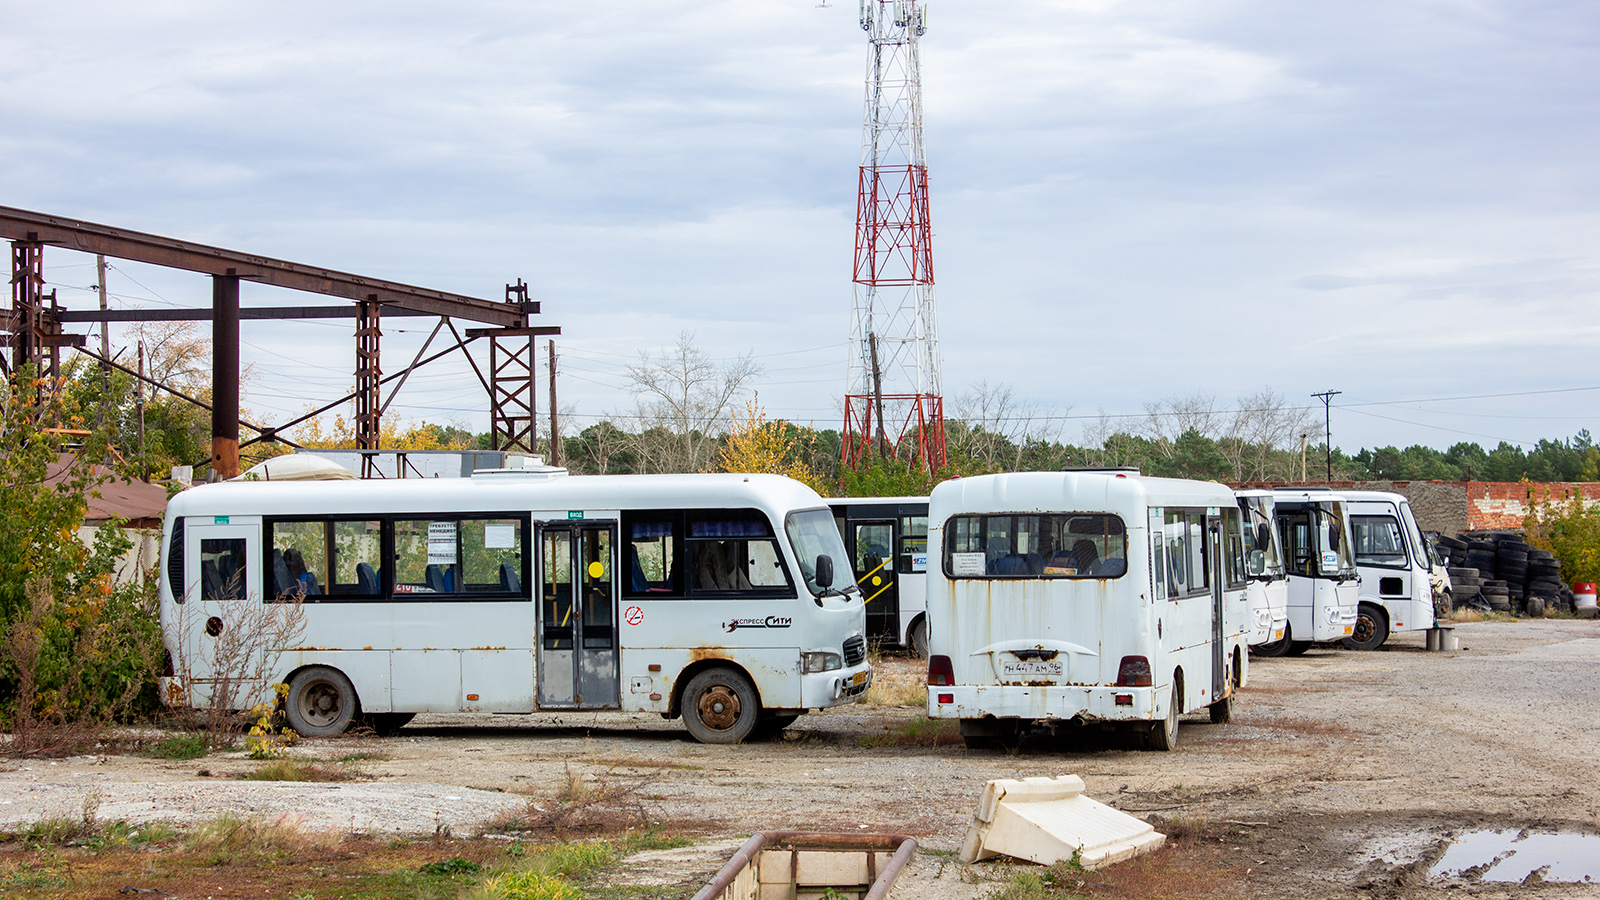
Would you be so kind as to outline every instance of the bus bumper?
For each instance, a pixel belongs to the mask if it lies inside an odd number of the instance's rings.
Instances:
[[[1126,721],[1151,721],[1164,717],[1171,687],[966,685],[962,686],[929,686],[928,691],[928,714],[930,718],[981,718],[987,716],[1036,720]]]
[[[863,697],[871,684],[873,675],[869,663],[855,667],[818,673],[801,675],[801,706],[813,709],[826,708],[854,702]]]

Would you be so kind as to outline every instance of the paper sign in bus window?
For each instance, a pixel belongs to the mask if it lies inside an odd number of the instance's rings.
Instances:
[[[436,521],[428,523],[428,564],[454,565],[457,561],[457,523],[453,521]]]
[[[486,549],[510,549],[516,547],[516,526],[512,524],[485,524],[484,529],[484,545]]]

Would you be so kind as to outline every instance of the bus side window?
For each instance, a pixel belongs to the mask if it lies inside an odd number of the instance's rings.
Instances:
[[[681,596],[683,592],[679,579],[678,542],[679,521],[636,521],[625,515],[624,519],[627,536],[623,591],[627,595],[658,596]]]
[[[248,564],[246,558],[246,541],[242,538],[202,539],[200,556],[202,577],[201,594],[204,600],[233,600],[242,599],[247,595],[248,577]]]
[[[686,544],[690,591],[695,593],[756,592],[772,596],[793,596],[793,588],[769,524],[758,510],[730,510],[690,519]]]
[[[928,517],[924,516],[902,516],[900,520],[900,542],[898,568],[899,573],[911,573],[922,572],[926,570],[925,564],[927,551]],[[922,564],[917,564],[920,557]]]

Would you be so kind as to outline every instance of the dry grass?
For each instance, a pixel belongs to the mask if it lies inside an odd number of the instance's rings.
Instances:
[[[340,782],[353,780],[362,774],[357,766],[338,764],[330,766],[293,758],[282,758],[267,762],[256,769],[238,776],[242,780],[259,781],[314,782]]]
[[[906,721],[885,734],[864,736],[858,740],[861,746],[871,748],[896,747],[934,747],[959,745],[963,743],[959,730],[959,721],[951,719],[933,719],[919,718]]]
[[[483,829],[483,833],[553,833],[593,835],[616,834],[658,827],[660,823],[653,821],[643,791],[656,777],[619,776],[614,767],[591,777],[566,765],[562,779],[550,798],[532,798],[523,810],[497,816]]]
[[[927,703],[927,689],[925,683],[896,679],[875,679],[868,689],[862,702],[867,706],[925,707]]]
[[[206,859],[213,865],[230,864],[242,858],[265,856],[301,855],[327,852],[338,846],[342,836],[334,832],[306,830],[299,817],[293,814],[286,814],[270,821],[264,819],[243,817],[229,812],[197,826],[182,837],[181,846],[186,851]]]
[[[1468,608],[1460,608],[1452,611],[1448,620],[1452,623],[1491,622],[1512,622],[1516,621],[1515,617],[1506,613],[1494,612],[1485,612]]]

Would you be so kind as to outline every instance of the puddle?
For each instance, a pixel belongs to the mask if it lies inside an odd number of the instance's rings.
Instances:
[[[1452,875],[1492,882],[1520,883],[1537,871],[1545,882],[1586,883],[1600,880],[1600,835],[1573,833],[1533,833],[1515,830],[1485,830],[1463,833],[1447,850],[1443,856],[1430,870],[1430,876],[1435,878]]]

